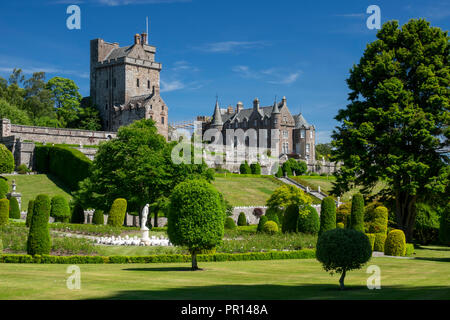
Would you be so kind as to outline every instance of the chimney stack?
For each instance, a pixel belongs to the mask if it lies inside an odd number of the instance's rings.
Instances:
[[[135,34],[134,38],[134,42],[135,44],[139,44],[141,43],[141,39],[139,34]]]
[[[238,102],[236,108],[236,113],[239,113],[242,109],[243,111],[243,104],[242,102]]]
[[[141,34],[141,39],[143,46],[144,44],[147,45],[148,43],[148,36],[146,32],[145,32]]]
[[[260,99],[256,98],[255,99],[253,102],[253,109],[255,110],[259,110],[259,104],[260,106],[259,100]]]

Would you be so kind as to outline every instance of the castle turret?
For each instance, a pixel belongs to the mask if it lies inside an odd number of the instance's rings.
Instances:
[[[223,125],[223,123],[220,109],[218,101],[216,101],[216,104],[214,113],[212,123],[212,127],[221,130]]]

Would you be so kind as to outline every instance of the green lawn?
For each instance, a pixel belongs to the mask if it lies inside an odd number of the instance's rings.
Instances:
[[[66,286],[68,265],[0,264],[0,299],[231,299],[237,300],[248,299],[252,300],[269,299],[450,299],[450,247],[431,247],[424,250],[419,250],[416,259],[374,258],[361,270],[349,272],[346,278],[347,290],[342,292],[338,289],[338,275],[331,276],[324,271],[316,260],[290,260],[199,263],[203,271],[193,272],[189,270],[189,264],[90,265],[80,265],[81,273],[81,290],[69,290]],[[368,265],[378,265],[381,270],[381,290],[368,290],[366,286]]]
[[[275,189],[276,189],[281,185],[269,177],[241,177],[234,175],[227,175],[227,177],[215,177],[213,184],[233,206],[264,206],[267,201]]]
[[[22,210],[26,211],[28,205],[28,201],[35,198],[38,194],[46,194],[51,197],[55,195],[61,195],[65,197],[69,200],[72,198],[69,192],[70,192],[57,178],[50,175],[42,174],[35,175],[8,175],[4,176],[8,181],[8,183],[11,187],[12,183],[12,180],[15,180],[17,185],[16,192],[22,193]]]

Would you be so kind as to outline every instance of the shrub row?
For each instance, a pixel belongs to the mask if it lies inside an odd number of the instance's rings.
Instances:
[[[186,255],[173,254],[167,255],[131,256],[112,256],[108,257],[102,256],[63,256],[37,255],[33,256],[29,255],[4,254],[0,256],[0,263],[27,263],[50,264],[115,264],[138,263],[186,263],[191,261],[191,255]],[[203,255],[201,254],[196,257],[199,262],[214,262],[237,261],[268,260],[299,259],[315,259],[315,250],[311,249],[304,249],[296,251],[282,251],[260,252],[232,254],[224,253],[209,254]]]

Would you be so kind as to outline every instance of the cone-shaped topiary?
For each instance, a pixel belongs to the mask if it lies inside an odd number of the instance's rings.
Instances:
[[[55,222],[69,222],[70,218],[70,208],[66,198],[60,195],[57,195],[52,198],[51,203],[51,209],[50,216],[54,218],[55,218]]]
[[[290,204],[286,209],[284,215],[282,227],[282,232],[285,233],[297,232],[297,228],[299,216],[299,208],[297,204]]]
[[[321,208],[319,236],[323,233],[327,231],[332,230],[336,228],[336,206],[333,198],[331,197],[327,197],[322,200]]]
[[[250,167],[247,162],[246,160],[245,162],[240,165],[240,174],[251,174],[252,172]]]
[[[268,221],[264,224],[263,228],[263,232],[269,234],[273,234],[271,235],[278,233],[279,229],[277,223],[273,221]]]
[[[9,218],[14,219],[20,219],[20,212],[19,205],[17,199],[18,198],[12,197],[10,199]]]
[[[313,235],[318,234],[318,233],[320,229],[320,219],[316,209],[311,206],[307,205],[306,208],[308,212],[307,214],[300,214],[298,220],[297,231],[302,233],[315,234]]]
[[[121,227],[124,223],[124,221],[126,213],[127,206],[127,202],[124,198],[119,198],[114,201],[111,207],[108,217],[107,224],[111,226],[117,227]]]
[[[28,205],[26,220],[26,226],[29,227],[30,227],[31,223],[32,213],[33,215],[34,200],[29,200]]]
[[[236,229],[236,225],[234,221],[231,217],[227,217],[225,221],[225,229],[232,230]]]
[[[406,244],[405,235],[403,231],[398,229],[395,229],[390,232],[389,233],[386,239],[384,247],[384,251],[385,255],[394,256],[405,256],[406,252]]]
[[[0,144],[0,173],[10,173],[14,170],[15,166],[13,154],[8,149],[4,144]]]
[[[238,221],[238,226],[247,226],[247,220],[246,216],[244,212],[242,212],[239,214]]]
[[[92,223],[95,225],[104,225],[104,214],[102,210],[95,210],[94,215],[93,213]]]
[[[0,199],[0,226],[8,224],[9,220],[9,200],[7,199]]]
[[[350,221],[350,228],[361,232],[364,232],[364,199],[362,195],[363,194],[355,194],[352,199],[352,203]]]
[[[283,175],[283,171],[281,166],[278,166],[278,169],[276,174],[275,175],[276,177],[281,178]]]
[[[7,194],[9,190],[9,186],[6,180],[4,180],[1,176],[0,179],[0,199],[2,199],[6,198],[6,194]]]
[[[41,255],[45,254],[49,254],[51,249],[51,241],[48,224],[50,213],[51,207],[51,203],[50,198],[46,195],[38,195],[35,201],[33,209],[33,214],[31,220],[31,224],[28,237],[27,244],[27,253],[31,255],[35,255],[37,254]]]
[[[385,240],[386,242],[387,234],[385,233],[376,233],[375,236],[374,247],[373,251],[375,251],[384,252]]]
[[[83,224],[85,220],[84,210],[80,203],[76,202],[73,207],[71,215],[71,223],[79,224]]]
[[[269,221],[267,217],[267,216],[263,215],[265,216],[261,216],[259,220],[257,228],[257,232],[263,232],[263,228],[265,223]]]
[[[250,165],[252,166],[250,166],[252,174],[257,175],[261,175],[261,167],[259,163],[257,162],[252,164]]]

